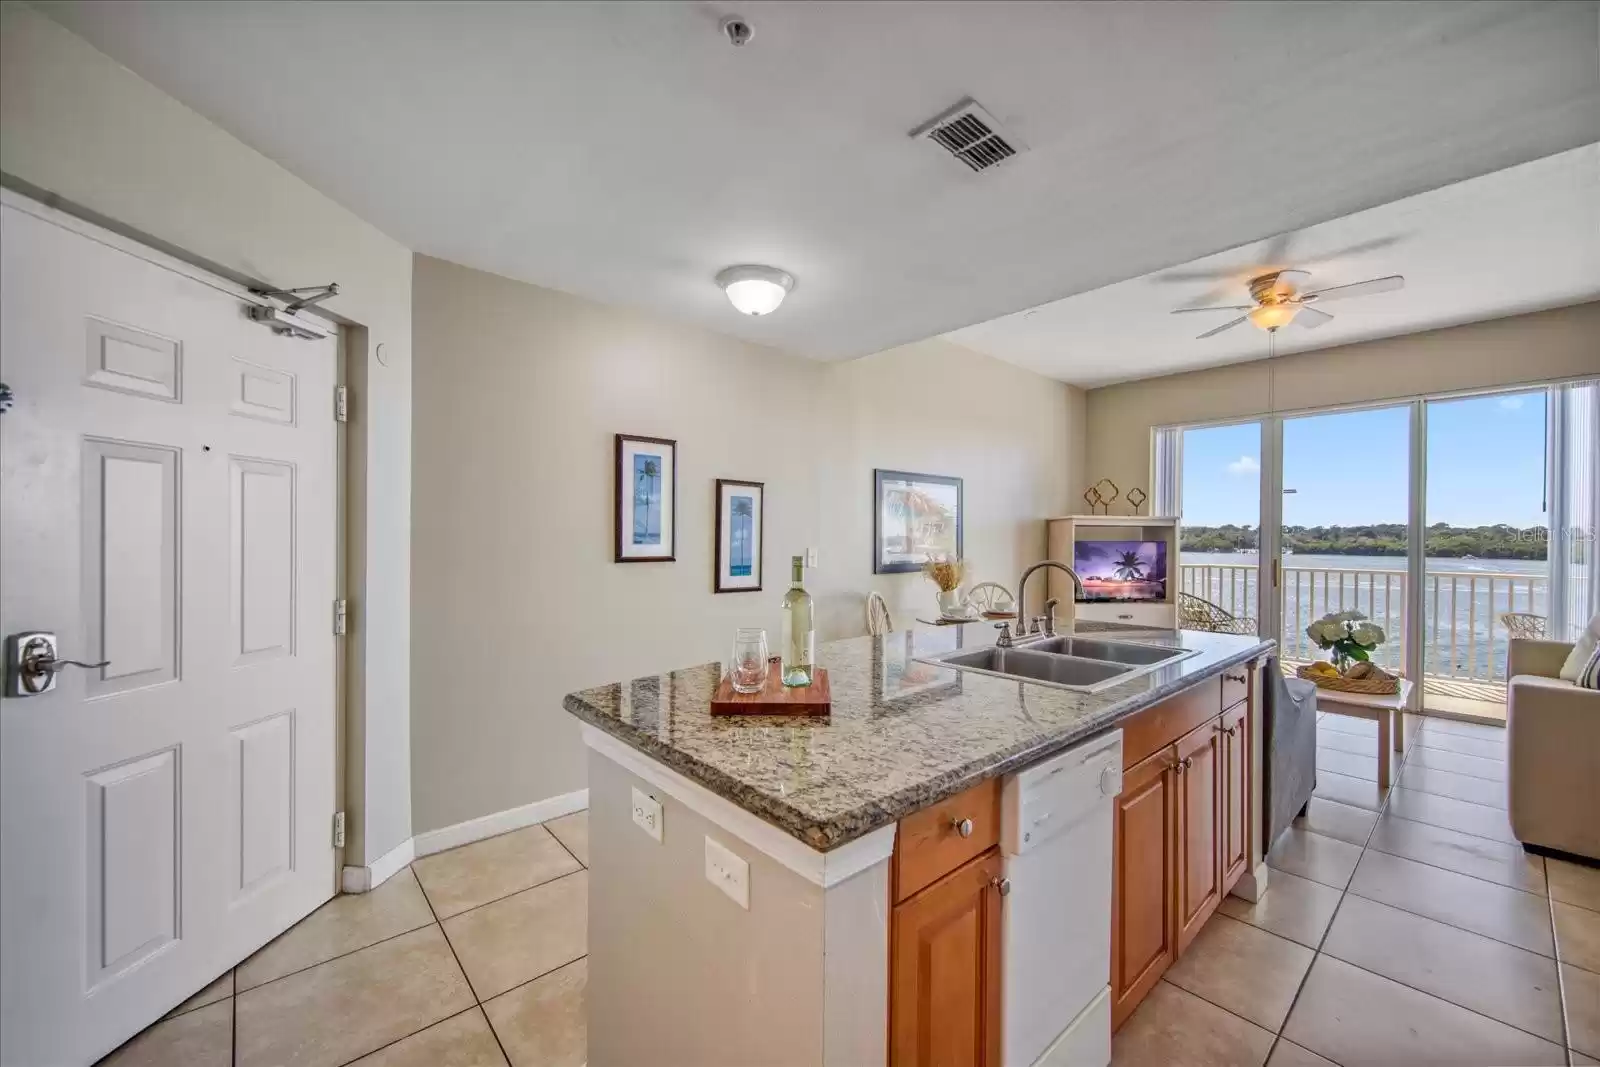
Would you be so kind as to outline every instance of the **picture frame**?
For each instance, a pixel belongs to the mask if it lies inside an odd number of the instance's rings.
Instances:
[[[917,572],[930,557],[963,558],[963,479],[956,477],[877,469],[874,473],[874,525],[873,557],[874,574]]]
[[[764,554],[764,482],[717,478],[715,486],[714,594],[762,591],[762,569]]]
[[[677,488],[676,440],[623,434],[615,434],[615,563],[675,561]]]

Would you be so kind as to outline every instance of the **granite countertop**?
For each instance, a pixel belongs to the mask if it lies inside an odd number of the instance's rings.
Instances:
[[[830,672],[832,714],[825,719],[711,717],[708,705],[723,672],[719,662],[569,693],[563,704],[569,712],[820,851],[828,851],[989,778],[1025,767],[1199,681],[1270,651],[1275,643],[1254,637],[1200,632],[1118,629],[1081,623],[1077,633],[1195,650],[1197,654],[1097,693],[1080,693],[916,662],[916,657],[994,643],[992,623],[916,629],[826,643],[818,648],[818,662]]]

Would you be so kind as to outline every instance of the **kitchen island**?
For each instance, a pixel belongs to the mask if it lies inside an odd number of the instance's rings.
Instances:
[[[715,663],[575,692],[564,706],[582,721],[589,758],[591,860],[589,1018],[590,1064],[873,1064],[916,1060],[918,1043],[971,1045],[975,1062],[1015,1062],[1001,1050],[1000,934],[1006,869],[1000,845],[1001,782],[1087,740],[1126,728],[1122,757],[1139,806],[1117,824],[1148,838],[1154,797],[1158,842],[1117,861],[1137,875],[1118,921],[1126,926],[1121,999],[1130,1008],[1164,969],[1144,956],[1176,957],[1180,935],[1195,932],[1221,898],[1229,817],[1220,783],[1231,758],[1235,773],[1232,880],[1256,892],[1263,879],[1259,827],[1260,703],[1256,667],[1272,646],[1256,638],[1183,631],[1096,631],[1093,636],[1184,650],[1181,659],[1089,693],[947,667],[930,659],[994,642],[990,625],[906,630],[824,644],[817,657],[830,674],[833,708],[827,719],[712,718],[708,706],[723,669]],[[1173,731],[1196,733],[1202,726],[1218,739],[1204,781],[1217,785],[1216,804],[1182,802],[1203,775],[1177,781],[1195,758]],[[1183,862],[1182,837],[1208,842],[1216,860],[1211,883]],[[916,948],[904,926],[930,907],[947,896]],[[1159,891],[1174,899],[1152,933],[1146,913]],[[894,959],[908,950],[933,954],[920,965]],[[917,975],[934,973],[939,989],[917,988]],[[1146,765],[1159,768],[1160,788],[1150,790]]]

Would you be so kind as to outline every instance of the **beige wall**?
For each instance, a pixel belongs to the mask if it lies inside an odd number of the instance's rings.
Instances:
[[[1517,385],[1600,373],[1600,301],[1580,305],[1300,354],[1120,384],[1088,391],[1086,404],[1087,460],[1083,473],[1091,479],[1109,476],[1124,489],[1136,485],[1149,489],[1151,429],[1157,426],[1254,417],[1271,413],[1412,397],[1433,393]]]
[[[576,722],[560,708],[562,696],[574,689],[722,658],[738,625],[764,625],[776,641],[788,558],[814,545],[821,556],[807,583],[818,599],[821,638],[863,633],[865,592],[881,588],[904,620],[933,604],[933,590],[917,575],[876,577],[871,573],[872,470],[882,466],[965,478],[965,549],[978,577],[1013,583],[1019,569],[1043,551],[1043,516],[1060,512],[1078,475],[1082,393],[944,342],[928,342],[833,366],[420,256],[414,266],[415,341],[413,643],[441,654],[418,655],[413,672],[413,775],[416,830],[423,832],[579,789],[586,783]],[[667,565],[613,563],[613,436],[617,431],[678,440],[678,560]],[[763,593],[712,594],[713,488],[717,476],[766,482]]]
[[[45,17],[18,2],[0,3],[0,171],[7,186],[58,201],[61,206],[244,282],[284,287],[338,281],[342,294],[326,305],[337,314],[366,328],[354,332],[345,370],[357,394],[348,439],[351,456],[367,465],[350,484],[349,589],[357,607],[345,664],[351,708],[346,746],[349,832],[345,863],[362,863],[410,837],[409,658],[411,252]]]

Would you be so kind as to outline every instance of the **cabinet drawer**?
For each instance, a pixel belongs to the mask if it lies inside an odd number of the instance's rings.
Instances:
[[[901,820],[897,836],[895,862],[895,901],[903,901],[967,861],[999,843],[1000,823],[1000,780],[991,779]],[[971,833],[962,837],[961,826],[970,819]]]
[[[1246,698],[1249,693],[1249,671],[1245,664],[1225,669],[1221,677],[1221,702],[1218,710],[1227,710]]]
[[[1214,676],[1134,716],[1123,726],[1124,736],[1123,769],[1129,768],[1176,741],[1197,727],[1217,717],[1222,707],[1222,682],[1218,676]]]

